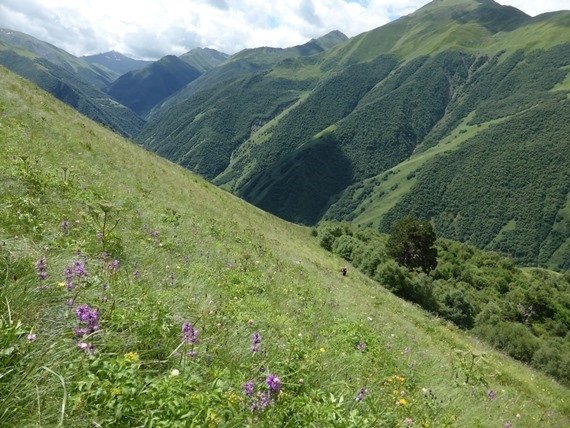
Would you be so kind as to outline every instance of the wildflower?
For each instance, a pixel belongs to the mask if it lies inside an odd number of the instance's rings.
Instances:
[[[493,401],[496,397],[497,396],[496,392],[492,390],[488,390],[487,395],[489,401]]]
[[[86,335],[99,330],[99,310],[96,308],[92,309],[86,304],[76,308],[75,311],[76,315],[80,321],[85,325],[81,328],[75,327],[73,329],[76,336],[81,336]]]
[[[407,425],[411,425],[413,424],[413,420],[412,419],[408,417],[408,419],[407,417],[404,421],[404,423]]]
[[[47,276],[47,261],[45,257],[42,257],[36,262],[35,267],[36,272],[38,277],[41,281],[45,280]]]
[[[117,271],[119,267],[119,260],[114,259],[111,263],[110,263],[108,268],[111,275],[115,274]]]
[[[403,406],[407,404],[407,400],[406,402],[405,398],[401,398],[398,400],[398,404]]]
[[[323,348],[321,347],[319,351],[322,353],[325,353],[326,352],[325,348]]]
[[[271,394],[272,393],[278,394],[280,390],[281,386],[281,381],[279,377],[273,374],[269,374],[266,379],[266,384],[269,388]]]
[[[136,270],[134,274],[135,278],[139,278],[141,276],[141,272],[140,270]]]
[[[65,230],[67,231],[67,230],[69,226],[69,225],[68,221],[64,220],[60,223],[60,227]]]
[[[244,395],[249,396],[253,396],[255,385],[254,381],[253,380],[249,380],[251,381],[246,382],[242,387]]]
[[[366,346],[364,341],[360,341],[357,348],[360,352],[363,352],[365,350]]]
[[[252,336],[251,343],[252,343],[251,352],[256,353],[259,349],[258,345],[261,343],[261,337],[259,333],[258,332],[254,332]]]
[[[405,355],[406,354],[409,354],[411,352],[411,348],[410,347],[406,347],[404,350]]]
[[[192,324],[188,322],[184,322],[186,323],[183,323],[182,328],[181,338],[183,341],[187,341],[189,343],[197,343],[198,341],[198,337],[199,331],[193,328]]]
[[[31,341],[29,342],[35,341],[37,337],[35,333],[29,333],[27,337],[28,341]]]
[[[93,355],[95,351],[94,346],[92,343],[79,342],[77,345],[80,349],[83,349],[86,354],[90,354]]]
[[[81,278],[85,277],[89,275],[86,269],[85,264],[85,263],[79,260],[76,260],[73,264],[73,272],[76,277]]]
[[[359,402],[360,400],[361,402],[364,397],[364,395],[368,393],[368,392],[367,388],[363,387],[360,390],[358,395],[356,396],[355,401]]]
[[[176,377],[180,375],[180,371],[177,369],[172,369],[170,375],[172,377]]]
[[[139,354],[136,352],[129,352],[125,354],[124,353],[124,358],[130,361],[135,362],[139,360]]]

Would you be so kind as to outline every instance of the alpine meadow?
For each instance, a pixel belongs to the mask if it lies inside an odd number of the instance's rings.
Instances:
[[[80,58],[18,31],[0,30],[0,427],[444,427],[563,428],[570,424],[570,10],[532,16],[489,0],[435,0],[413,13],[350,39],[337,30],[296,47],[247,49],[230,56],[205,47],[152,62],[131,59],[116,52]]]

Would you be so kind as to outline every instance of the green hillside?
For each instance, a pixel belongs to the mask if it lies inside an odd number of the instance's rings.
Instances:
[[[92,85],[87,83],[81,79],[79,74],[67,67],[61,67],[47,59],[39,57],[31,52],[0,42],[0,64],[23,77],[33,82],[86,116],[126,136],[131,137],[138,133],[142,128],[144,121],[131,110],[118,102]]]
[[[309,230],[272,216],[89,121],[39,89],[1,67],[0,120],[0,306],[0,426],[331,426],[346,427],[453,426],[462,427],[495,426],[560,427],[569,425],[568,389],[470,338],[453,326],[395,297],[376,282],[351,269],[346,277],[339,274],[343,261],[322,249]]]
[[[83,58],[79,58],[70,54],[62,49],[23,33],[9,29],[0,28],[0,41],[9,45],[33,54],[33,56],[41,58],[63,69],[68,73],[93,86],[98,89],[102,89],[118,77],[119,74],[105,67],[101,67],[96,64],[92,64]]]
[[[210,48],[195,48],[190,51],[180,56],[179,58],[194,67],[202,73],[204,73],[216,67],[225,61],[229,56],[229,55]]]
[[[518,263],[567,270],[569,229],[565,214],[568,195],[567,158],[562,154],[559,162],[551,162],[552,153],[567,151],[568,129],[558,121],[566,109],[570,60],[570,12],[561,11],[531,18],[517,9],[488,0],[441,0],[432,2],[413,13],[311,56],[297,56],[271,64],[272,49],[243,51],[226,64],[264,64],[265,69],[241,69],[239,77],[226,75],[225,83],[206,89],[195,86],[191,95],[183,90],[174,96],[178,105],[168,110],[169,102],[162,105],[160,116],[152,116],[137,140],[141,145],[184,166],[259,207],[290,221],[315,226],[321,219],[350,220],[385,232],[407,210],[422,218],[433,220],[443,236],[515,256]],[[464,162],[478,163],[462,156],[477,156],[481,150],[494,160],[483,168],[473,168],[461,181],[454,176],[464,172]],[[476,186],[486,181],[485,197],[477,197]],[[501,181],[490,165],[505,171]],[[532,182],[546,171],[549,178]],[[463,144],[477,146],[476,150],[463,149]],[[528,123],[535,123],[531,131],[525,130]],[[509,135],[516,135],[526,142],[517,141]]]

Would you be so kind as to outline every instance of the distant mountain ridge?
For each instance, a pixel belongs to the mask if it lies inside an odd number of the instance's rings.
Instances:
[[[154,61],[150,61],[133,59],[116,51],[109,51],[109,52],[85,56],[80,57],[91,64],[99,65],[113,71],[120,77],[130,71],[138,70],[153,62]]]
[[[231,56],[217,67],[213,68],[191,84],[156,107],[149,117],[157,117],[164,111],[187,99],[192,94],[218,86],[233,79],[270,69],[281,61],[310,56],[330,49],[346,41],[348,37],[339,31],[333,31],[321,37],[310,41],[304,44],[286,48],[264,47],[245,49]]]

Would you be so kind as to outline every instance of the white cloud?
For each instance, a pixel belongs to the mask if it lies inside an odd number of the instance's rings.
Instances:
[[[195,47],[209,47],[231,54],[245,48],[264,46],[284,47],[304,43],[311,38],[321,36],[332,30],[339,30],[350,37],[385,24],[391,20],[414,11],[429,2],[425,0],[291,0],[275,2],[263,0],[10,0],[2,0],[0,4],[0,27],[21,31],[62,48],[76,55],[91,54],[115,50],[136,58],[155,59],[167,54],[181,54]],[[501,4],[514,6],[531,15],[553,10],[570,9],[570,0],[498,0]]]

